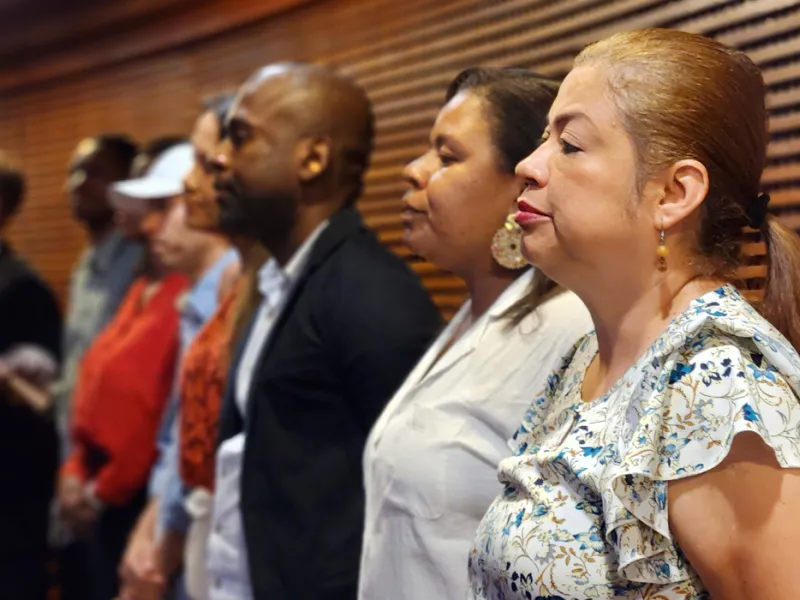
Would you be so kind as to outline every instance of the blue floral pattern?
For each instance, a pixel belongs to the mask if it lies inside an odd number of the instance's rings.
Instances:
[[[481,521],[469,562],[471,598],[506,600],[618,598],[664,600],[709,598],[698,576],[684,558],[670,532],[667,513],[667,482],[709,471],[723,461],[736,434],[747,431],[756,433],[773,449],[780,466],[800,468],[800,358],[790,344],[729,285],[693,301],[687,310],[674,320],[640,360],[603,396],[587,403],[581,400],[581,384],[586,369],[598,351],[594,333],[580,342],[532,405],[510,444],[517,455],[501,462],[499,470],[504,489]]]

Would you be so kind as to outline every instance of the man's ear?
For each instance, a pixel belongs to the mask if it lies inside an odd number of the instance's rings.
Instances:
[[[300,180],[304,182],[309,182],[323,174],[329,168],[332,155],[332,144],[330,139],[326,137],[305,139],[300,142],[297,149],[299,162],[298,175]]]

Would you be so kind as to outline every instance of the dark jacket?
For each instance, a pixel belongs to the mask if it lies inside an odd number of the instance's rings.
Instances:
[[[0,489],[5,491],[0,496],[0,572],[12,559],[22,565],[21,557],[43,553],[46,547],[48,516],[48,506],[53,493],[53,485],[57,464],[57,442],[53,419],[35,412],[27,406],[12,401],[4,390],[0,387]],[[60,313],[54,295],[44,282],[7,246],[0,243],[0,356],[20,344],[33,344],[46,350],[58,360],[61,344],[61,324]]]
[[[259,359],[249,395],[245,426],[234,404],[235,366],[221,416],[220,440],[228,439],[245,428],[247,436],[241,484],[242,513],[255,600],[352,600],[356,598],[364,513],[362,454],[370,428],[401,383],[440,330],[442,319],[416,275],[402,260],[385,248],[364,224],[355,209],[345,209],[334,216],[313,247],[303,273],[286,304]]]

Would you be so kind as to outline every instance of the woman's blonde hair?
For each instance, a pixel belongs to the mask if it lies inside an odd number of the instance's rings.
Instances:
[[[766,242],[769,266],[761,311],[796,347],[800,349],[800,239],[773,216],[765,214],[764,198],[759,196],[759,184],[766,160],[768,129],[764,81],[759,69],[746,54],[705,37],[676,30],[648,29],[617,34],[587,47],[575,60],[574,67],[599,66],[607,72],[607,91],[617,107],[622,123],[635,146],[640,186],[653,173],[683,159],[695,159],[706,167],[709,177],[709,191],[701,207],[701,221],[696,244],[704,273],[731,278],[741,264],[742,229],[747,225],[759,229]]]

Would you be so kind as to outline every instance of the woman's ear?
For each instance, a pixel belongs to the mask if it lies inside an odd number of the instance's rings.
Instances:
[[[659,184],[660,198],[654,212],[654,226],[658,229],[669,229],[684,220],[696,210],[706,198],[709,188],[709,177],[706,167],[697,160],[688,159],[674,163],[665,173]]]

